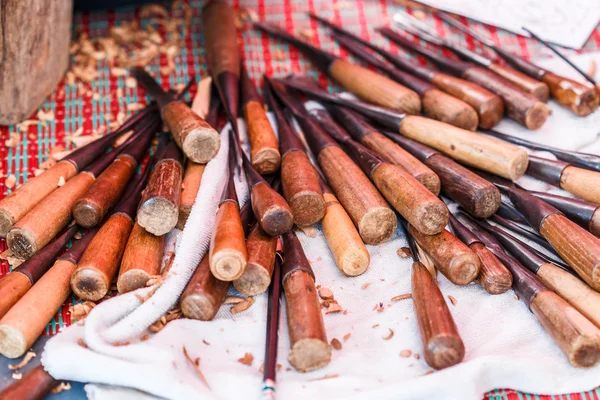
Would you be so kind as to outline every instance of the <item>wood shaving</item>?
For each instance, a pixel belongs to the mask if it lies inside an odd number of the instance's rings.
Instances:
[[[333,304],[330,304],[325,314],[329,314],[341,312],[343,311],[343,309],[340,305],[336,303],[331,303]]]
[[[411,350],[405,349],[400,352],[400,356],[404,358],[408,358],[410,357],[412,353]]]
[[[375,324],[371,327],[374,328],[376,328],[380,326],[380,324]]]
[[[453,305],[456,305],[457,303],[457,302],[456,298],[452,297],[454,296],[448,295],[448,298]]]
[[[369,282],[366,283],[361,286],[361,289],[365,289],[369,287],[371,283]]]
[[[52,110],[44,111],[46,110],[40,109],[37,114],[38,119],[41,121],[54,121],[55,118],[54,113]]]
[[[322,377],[309,380],[309,382],[312,381],[317,381],[321,380],[330,379],[336,378],[340,376],[340,374],[336,374],[338,373],[334,374],[326,374],[326,375]]]
[[[402,258],[406,258],[411,257],[412,254],[409,248],[407,247],[402,247],[397,250],[397,254]]]
[[[331,341],[331,346],[336,350],[341,350],[342,348],[342,344],[337,338],[333,338]]]
[[[313,238],[317,237],[317,229],[313,226],[310,226],[306,227],[300,227],[300,228],[303,232],[303,233],[309,237]]]
[[[329,300],[334,298],[332,291],[328,288],[323,287],[318,290],[319,297],[324,300]]]
[[[394,331],[392,329],[388,328],[389,330],[389,332],[387,336],[383,337],[384,340],[390,340],[394,335]]]
[[[192,360],[185,346],[183,346],[183,352],[186,359],[192,366],[199,377],[200,379],[209,390],[211,390],[211,389],[201,370],[199,365],[200,363],[200,358],[196,358],[195,360]]]
[[[62,176],[61,175],[58,181],[57,186],[59,187],[63,186],[66,182],[64,177]]]
[[[18,133],[14,132],[10,134],[10,138],[9,139],[5,141],[5,145],[10,148],[13,148],[19,145],[20,141],[20,136]]]
[[[12,250],[8,249],[0,253],[0,259],[5,260],[9,260],[7,259],[13,256]]]
[[[74,322],[85,319],[96,305],[96,303],[89,301],[85,301],[84,303],[80,303],[73,305],[69,306],[69,312],[71,316],[72,321]]]
[[[587,74],[593,79],[595,79],[595,77],[597,69],[597,64],[595,60],[592,60],[588,66],[587,70]]]
[[[160,286],[163,282],[163,279],[161,275],[152,275],[154,276],[150,276],[146,283],[146,287],[150,287],[159,284]]]
[[[413,356],[414,358],[418,360],[419,358],[420,360],[420,355],[419,353],[415,353]]]
[[[351,334],[352,333],[348,333],[344,335],[343,340],[345,342],[350,338]]]
[[[137,80],[133,77],[127,77],[125,80],[125,86],[132,89],[137,87]]]
[[[236,296],[227,296],[223,304],[238,304],[246,300],[244,299],[246,298]]]
[[[392,302],[399,301],[412,298],[412,294],[410,293],[406,293],[408,294],[404,294],[392,297],[391,300]]]
[[[13,372],[15,373],[12,373],[12,378],[16,380],[18,380],[22,379],[22,373],[17,372]]]
[[[51,393],[54,394],[56,394],[61,393],[61,392],[70,390],[72,387],[70,383],[66,382],[60,382],[59,384],[52,389],[51,388]]]
[[[237,361],[242,364],[249,366],[251,366],[253,362],[254,358],[254,356],[250,353],[246,352],[244,356],[243,357],[238,359]]]
[[[251,297],[248,298],[244,301],[239,303],[233,306],[230,310],[232,314],[236,314],[246,310],[251,307],[254,303],[255,299]]]
[[[33,175],[36,177],[42,174],[45,170],[41,169],[37,169],[37,168],[33,170]]]
[[[80,338],[77,340],[77,344],[82,347],[87,349],[88,347],[88,346],[82,338]]]
[[[5,186],[10,189],[14,188],[16,184],[16,178],[14,174],[12,174],[8,176],[5,181]]]
[[[312,41],[313,36],[314,38],[314,33],[312,30],[304,29],[300,31],[299,30],[299,35],[308,41]]]
[[[9,370],[13,370],[20,369],[27,365],[35,356],[36,358],[36,353],[32,351],[28,351],[25,355],[23,359],[17,364],[15,365],[9,364],[8,366]]]

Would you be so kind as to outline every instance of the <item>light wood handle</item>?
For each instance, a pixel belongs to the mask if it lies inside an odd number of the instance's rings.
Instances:
[[[460,128],[472,131],[476,130],[479,123],[479,118],[476,112],[470,105],[463,101],[434,88],[425,91],[422,96],[423,113],[430,118],[441,121]]]
[[[478,85],[468,81],[441,73],[436,73],[432,80],[434,85],[445,92],[463,101],[472,106],[479,116],[479,127],[483,129],[490,129],[500,122],[504,114],[504,102],[500,97]]]
[[[261,227],[266,233],[272,236],[277,236],[290,230],[293,225],[293,214],[291,209],[283,197],[275,191],[266,183],[260,183],[253,186],[251,190],[251,201],[253,212]]]
[[[530,307],[544,328],[552,337],[556,343],[574,367],[589,368],[597,365],[600,360],[600,330],[579,312],[554,292],[547,290],[538,293],[531,302]]]
[[[326,240],[335,260],[337,266],[341,272],[349,276],[355,276],[360,275],[365,272],[369,265],[370,261],[370,256],[360,236],[346,211],[340,204],[335,196],[330,193],[325,193],[324,196],[327,206],[326,212],[322,222],[322,226]]]
[[[212,320],[225,300],[230,283],[216,279],[210,270],[208,253],[206,254],[200,262],[182,294],[180,302],[182,312],[186,318],[194,319],[204,321]]]
[[[442,369],[455,365],[463,360],[465,352],[465,348],[449,309],[437,284],[427,269],[421,263],[415,262],[412,268],[412,298],[420,330],[424,357],[428,365],[435,369]]]
[[[568,165],[570,166],[565,167],[560,178],[560,184],[561,188],[585,200],[595,203],[600,204],[600,172],[585,169]]]
[[[14,382],[0,393],[0,400],[12,400],[16,399],[23,400],[40,400],[44,398],[57,383],[57,382],[49,373],[44,370],[42,365],[40,365],[27,372],[21,379]]]
[[[337,58],[329,67],[329,72],[333,78],[345,88],[364,100],[368,102],[392,109],[403,113],[412,114],[418,114],[421,110],[421,101],[419,95],[415,92],[384,76],[360,66]]]
[[[528,156],[526,151],[514,145],[503,142],[499,140],[468,131],[437,121],[417,116],[407,116],[400,125],[400,133],[405,136],[442,152],[460,162],[490,172],[508,179],[515,180],[523,176],[527,168]]]
[[[481,243],[473,243],[468,247],[480,258],[481,265],[478,281],[485,291],[491,294],[500,294],[509,290],[512,286],[513,278],[511,273],[494,254],[489,251],[486,246]]]
[[[373,181],[379,190],[393,207],[415,228],[425,235],[432,235],[440,233],[448,223],[449,217],[449,213],[445,204],[437,197],[430,192],[405,170],[393,164],[381,163],[372,173],[372,177]]]
[[[582,84],[574,80],[565,77],[559,76],[551,72],[546,72],[542,79],[549,87],[551,95],[557,102],[577,115],[582,116],[586,116],[597,110],[599,103],[599,97],[594,87]]]
[[[509,81],[524,91],[533,95],[539,100],[543,102],[548,102],[550,92],[548,85],[510,67],[494,63],[487,67],[492,71]]]
[[[210,260],[210,270],[217,279],[224,281],[232,281],[239,278],[244,272],[247,265],[248,257],[245,240],[245,237],[239,210],[238,203],[231,201],[225,201],[219,206],[211,239],[209,256]]]
[[[10,195],[0,201],[0,237],[5,237],[16,222],[22,218],[48,195],[57,189],[61,176],[66,182],[78,173],[74,164],[68,161],[60,161],[42,174],[36,177],[32,177],[24,184],[17,189],[14,189]]]
[[[458,285],[465,285],[475,280],[480,271],[480,260],[474,252],[448,231],[444,229],[441,233],[434,235],[425,235],[417,231],[412,225],[408,228],[419,245],[433,260],[437,269],[452,282]]]
[[[275,263],[277,243],[278,238],[267,234],[263,231],[259,224],[256,224],[249,233],[246,244],[248,255],[248,262],[243,274],[237,280],[233,281],[233,285],[239,292],[248,296],[254,296],[265,292],[270,285]]]
[[[0,297],[0,318],[4,316],[18,300],[22,298],[32,286],[32,283],[28,276],[17,271],[9,273],[0,280],[0,293],[3,293]]]
[[[177,227],[178,229],[183,230],[196,199],[200,187],[205,166],[204,164],[198,164],[188,159],[186,166],[182,183]]]
[[[278,141],[268,119],[262,104],[256,101],[249,101],[244,108],[244,114],[247,127],[248,140],[250,145],[251,153],[250,151],[252,165],[258,173],[262,175],[272,173],[278,170],[280,165],[281,159],[278,147]]]

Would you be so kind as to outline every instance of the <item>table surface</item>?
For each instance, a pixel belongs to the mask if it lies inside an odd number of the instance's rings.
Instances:
[[[63,80],[41,105],[41,109],[54,112],[54,120],[24,128],[18,126],[0,127],[0,197],[11,193],[5,184],[6,177],[14,175],[19,183],[24,182],[45,159],[52,148],[63,144],[68,150],[71,145],[65,142],[65,137],[83,128],[83,135],[90,134],[108,125],[107,113],[114,119],[120,111],[125,112],[127,104],[147,101],[138,91],[125,85],[125,78],[112,75],[106,61],[97,61],[100,78],[87,85],[69,85]],[[404,1],[390,2],[383,0],[364,1],[322,0],[310,0],[303,2],[268,0],[233,0],[234,7],[245,7],[256,12],[259,19],[279,24],[289,31],[307,33],[314,44],[347,58],[349,53],[339,47],[329,36],[326,30],[306,16],[305,11],[313,11],[328,18],[395,53],[403,52],[373,31],[376,27],[390,23],[394,12],[404,9],[419,16],[434,26],[438,34],[449,37],[473,50],[489,53],[478,43],[409,4]],[[283,76],[290,73],[304,73],[318,78],[322,85],[329,85],[331,90],[339,89],[295,50],[280,42],[271,40],[265,35],[252,30],[238,33],[248,72],[258,85],[264,72],[269,76]],[[174,87],[207,75],[203,38],[199,21],[202,1],[185,1],[191,8],[193,16],[191,28],[187,34],[181,33],[182,48],[175,60],[175,69],[168,75],[159,77],[164,88]],[[139,8],[126,7],[115,10],[76,13],[74,18],[73,35],[84,32],[92,38],[107,36],[111,27],[133,19],[139,20],[143,26],[152,21],[141,17]],[[489,36],[498,44],[527,58],[548,55],[548,51],[532,40],[468,20],[471,27]],[[600,400],[600,388],[589,392],[555,396],[524,394],[508,389],[495,390],[486,394],[486,398],[496,400],[536,399],[577,400]],[[60,309],[34,348],[39,356],[23,369],[23,373],[38,363],[44,343],[62,327],[70,325],[69,306],[77,301],[73,295]],[[0,356],[0,389],[13,381],[7,365],[18,363]],[[48,398],[76,399],[85,397],[81,384],[74,384],[72,390]],[[600,29],[596,28],[582,51],[596,51],[600,46]],[[159,76],[159,68],[168,62],[162,56],[152,61],[150,69],[154,76]],[[7,147],[4,141],[17,132],[22,139],[16,147]],[[0,260],[0,278],[12,269],[7,261]],[[0,240],[0,252],[6,249],[5,241]],[[426,60],[419,56],[418,61],[425,65]],[[122,90],[123,96],[117,96],[118,87]],[[30,119],[36,119],[37,110]]]

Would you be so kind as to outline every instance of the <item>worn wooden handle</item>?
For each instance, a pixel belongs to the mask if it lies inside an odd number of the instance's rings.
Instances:
[[[388,240],[396,229],[397,219],[395,214],[369,179],[341,148],[334,146],[329,146],[320,152],[318,157],[319,163],[328,181],[340,202],[351,217],[363,241],[367,244],[378,244]]]
[[[119,199],[123,193],[130,179],[136,171],[137,163],[133,158],[127,155],[123,155],[118,157],[107,169],[100,174],[85,194],[78,199],[72,209],[73,216],[79,225],[88,228],[94,227],[100,224],[110,207],[114,205]]]
[[[479,278],[479,282],[485,291],[491,294],[500,294],[509,290],[512,286],[513,277],[509,270],[497,258],[494,254],[490,252],[484,244],[477,242],[468,246],[478,256],[481,263]]]
[[[205,166],[204,164],[197,164],[188,159],[186,166],[182,182],[177,226],[178,229],[183,230],[197,196],[200,187]]]
[[[579,312],[554,292],[547,290],[538,293],[531,301],[530,308],[542,325],[551,336],[573,366],[583,368],[591,368],[600,361],[600,330]]]
[[[195,319],[203,321],[207,321],[212,320],[225,300],[230,283],[216,279],[210,270],[209,261],[209,256],[207,253],[200,262],[182,294],[180,302],[182,312],[186,318]]]
[[[251,188],[251,200],[253,212],[261,227],[266,233],[272,236],[277,236],[290,230],[293,225],[293,213],[289,206],[283,197],[275,191],[266,183],[258,183]]]
[[[531,77],[510,67],[501,65],[496,63],[493,63],[488,66],[489,69],[515,85],[522,90],[533,95],[539,100],[543,102],[548,102],[550,92],[547,84]]]
[[[568,166],[564,168],[560,177],[560,187],[565,190],[572,193],[585,200],[595,203],[600,204],[600,172],[594,171],[573,166]]]
[[[536,273],[539,278],[547,287],[555,292],[580,312],[598,327],[600,327],[600,293],[593,290],[586,284],[574,275],[555,265],[549,263],[541,266]]]
[[[552,246],[558,253],[578,274],[583,279],[596,291],[600,291],[600,241],[592,234],[560,214],[548,215],[543,221],[539,229],[541,234]]]
[[[289,151],[282,157],[281,178],[284,196],[291,208],[294,218],[294,222],[300,226],[310,226],[320,221],[323,217],[325,213],[325,202],[322,195],[322,190],[319,182],[319,178],[306,154],[301,151]]]
[[[419,114],[421,110],[421,101],[419,95],[415,92],[384,76],[360,66],[337,58],[329,67],[329,72],[333,78],[345,88],[364,100],[377,105],[389,108],[403,113],[414,114]]]
[[[437,284],[427,269],[419,262],[415,262],[412,268],[412,298],[420,330],[424,357],[428,365],[435,369],[442,369],[455,365],[463,360],[465,353],[465,348],[449,309]]]
[[[0,292],[3,294],[0,297],[0,317],[4,316],[18,300],[22,298],[32,286],[32,283],[28,276],[18,271],[10,272],[0,280]]]
[[[598,208],[593,214],[590,220],[589,226],[589,230],[594,236],[599,237],[600,237],[600,208]]]
[[[130,217],[120,212],[111,216],[100,229],[83,254],[77,268],[71,278],[71,287],[74,293],[83,300],[97,301],[101,299],[108,293],[113,278],[120,264],[133,223]]]
[[[135,222],[128,240],[121,263],[117,285],[118,293],[125,293],[146,286],[146,284],[151,277],[159,274],[164,253],[164,236],[156,236],[148,232],[137,222]]]
[[[27,259],[48,243],[64,228],[71,218],[71,210],[76,201],[85,193],[95,180],[94,176],[83,171],[46,197],[14,225],[7,236],[7,243],[14,255],[23,259]]]
[[[542,79],[549,87],[551,95],[557,102],[577,115],[582,116],[586,116],[597,110],[599,103],[599,96],[594,87],[582,84],[574,80],[557,75],[551,72],[546,72]]]
[[[45,371],[42,365],[40,364],[25,374],[21,379],[14,382],[0,393],[0,400],[12,400],[16,399],[23,400],[40,400],[44,398],[57,383],[57,382],[49,373]]]
[[[415,157],[382,134],[374,131],[361,137],[361,143],[368,148],[372,150],[389,162],[400,166],[410,173],[416,179],[431,192],[437,196],[439,194],[441,186],[440,180],[437,174]]]
[[[0,201],[0,237],[4,238],[12,227],[41,201],[47,196],[58,188],[58,184],[62,177],[66,182],[77,174],[77,169],[74,164],[68,161],[60,161],[49,169],[39,176],[30,178],[25,184],[16,189],[7,197]]]
[[[425,161],[428,166],[437,173],[442,183],[442,192],[447,196],[458,203],[472,215],[479,218],[486,218],[494,214],[498,209],[501,203],[501,195],[496,186],[481,177],[439,153],[430,157]]]
[[[259,224],[255,224],[248,236],[246,244],[248,255],[248,262],[245,270],[241,277],[234,281],[233,285],[239,292],[248,296],[254,296],[265,292],[268,288],[271,282],[275,261],[278,238],[267,234],[263,231]]]
[[[460,162],[495,174],[512,180],[516,180],[524,175],[528,165],[528,156],[526,151],[516,146],[488,137],[433,120],[417,116],[408,116],[401,122],[400,133],[405,136],[442,152]]]
[[[235,26],[235,12],[225,1],[211,1],[202,9],[202,20],[205,46],[209,61],[210,70],[213,77],[217,77],[223,72],[231,72],[240,77],[240,61],[237,40],[237,32]]]
[[[21,357],[35,342],[55,315],[57,311],[71,293],[70,284],[70,277],[76,267],[74,263],[68,260],[58,260],[52,267],[0,320],[0,354],[10,358]]]
[[[475,280],[480,271],[480,260],[474,252],[448,231],[444,229],[441,233],[434,235],[425,235],[416,230],[412,225],[408,228],[419,245],[433,260],[437,269],[452,282],[458,285],[465,285]]]
[[[232,201],[225,201],[219,206],[211,239],[209,256],[210,260],[210,270],[217,279],[224,281],[232,281],[239,278],[243,273],[246,267],[248,259],[244,232],[240,215],[238,204]]]
[[[281,159],[278,147],[278,141],[268,119],[262,104],[256,101],[249,101],[244,108],[244,114],[247,127],[248,140],[250,145],[250,157],[252,165],[261,175],[273,173],[279,169]]]
[[[500,97],[480,86],[468,81],[441,73],[436,73],[431,82],[438,88],[470,105],[477,112],[479,119],[479,127],[483,129],[490,129],[500,122],[504,114],[504,102]]]
[[[392,164],[382,163],[372,173],[372,177],[373,181],[379,190],[393,207],[413,226],[422,233],[426,235],[432,235],[440,233],[448,223],[449,213],[445,204],[422,185],[411,175],[402,168]]]
[[[467,130],[474,131],[479,124],[479,118],[477,113],[470,105],[463,101],[435,88],[432,88],[425,91],[422,96],[423,113],[429,117]]]
[[[291,349],[287,359],[291,365],[300,372],[308,372],[323,367],[329,363],[331,358],[331,351],[327,341],[324,323],[320,308],[321,308],[314,283],[314,278],[306,271],[298,269],[286,275],[283,285],[286,301],[286,312]]]
[[[551,112],[548,106],[532,95],[523,91],[515,85],[493,72],[481,67],[474,66],[467,69],[463,74],[464,78],[485,88],[502,98],[508,117],[512,119],[531,130],[539,129],[544,124]]]

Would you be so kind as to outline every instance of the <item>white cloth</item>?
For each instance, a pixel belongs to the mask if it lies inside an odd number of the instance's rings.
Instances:
[[[289,346],[284,308],[281,317],[278,362],[283,366],[277,375],[277,396],[282,399],[415,399],[480,400],[485,392],[497,388],[511,388],[525,392],[554,394],[584,391],[596,387],[600,381],[600,367],[584,370],[573,368],[530,311],[510,291],[502,295],[490,296],[476,284],[458,288],[439,273],[438,280],[442,294],[456,298],[456,304],[448,303],[466,347],[466,359],[457,366],[433,373],[423,360],[420,339],[411,299],[392,302],[392,297],[410,292],[410,261],[396,255],[397,249],[406,245],[405,239],[396,233],[392,240],[377,246],[367,246],[371,256],[371,265],[364,275],[351,278],[339,273],[320,228],[317,224],[316,237],[310,237],[301,232],[297,233],[314,270],[317,284],[331,289],[339,303],[348,313],[324,315],[328,339],[338,338],[344,347],[333,351],[331,363],[323,369],[304,374],[295,371],[287,361]],[[207,248],[219,193],[223,183],[228,140],[224,140],[218,156],[208,164],[198,198],[181,238],[172,272],[152,298],[141,306],[134,294],[115,297],[96,307],[85,320],[85,326],[73,325],[49,341],[42,358],[45,368],[56,378],[113,385],[87,385],[86,390],[90,398],[97,400],[127,398],[142,394],[113,387],[125,386],[170,399],[259,399],[262,386],[262,374],[259,370],[264,358],[267,295],[256,296],[256,303],[246,311],[232,316],[227,305],[223,306],[213,321],[176,320],[144,342],[139,341],[145,328],[173,305],[185,282]],[[199,366],[211,388],[206,388],[184,356],[184,346],[191,359],[200,358]],[[571,130],[552,143],[563,148],[576,148],[570,142],[578,132]],[[249,352],[255,359],[250,367],[237,361]],[[114,347],[114,341],[132,341],[131,345]],[[410,350],[412,354],[408,359],[400,356],[401,350]],[[78,339],[84,340],[88,349],[77,344]],[[381,313],[374,309],[380,304],[385,307]],[[557,123],[556,113],[548,123]],[[394,337],[385,341],[392,330]],[[540,182],[525,182],[539,186]]]

